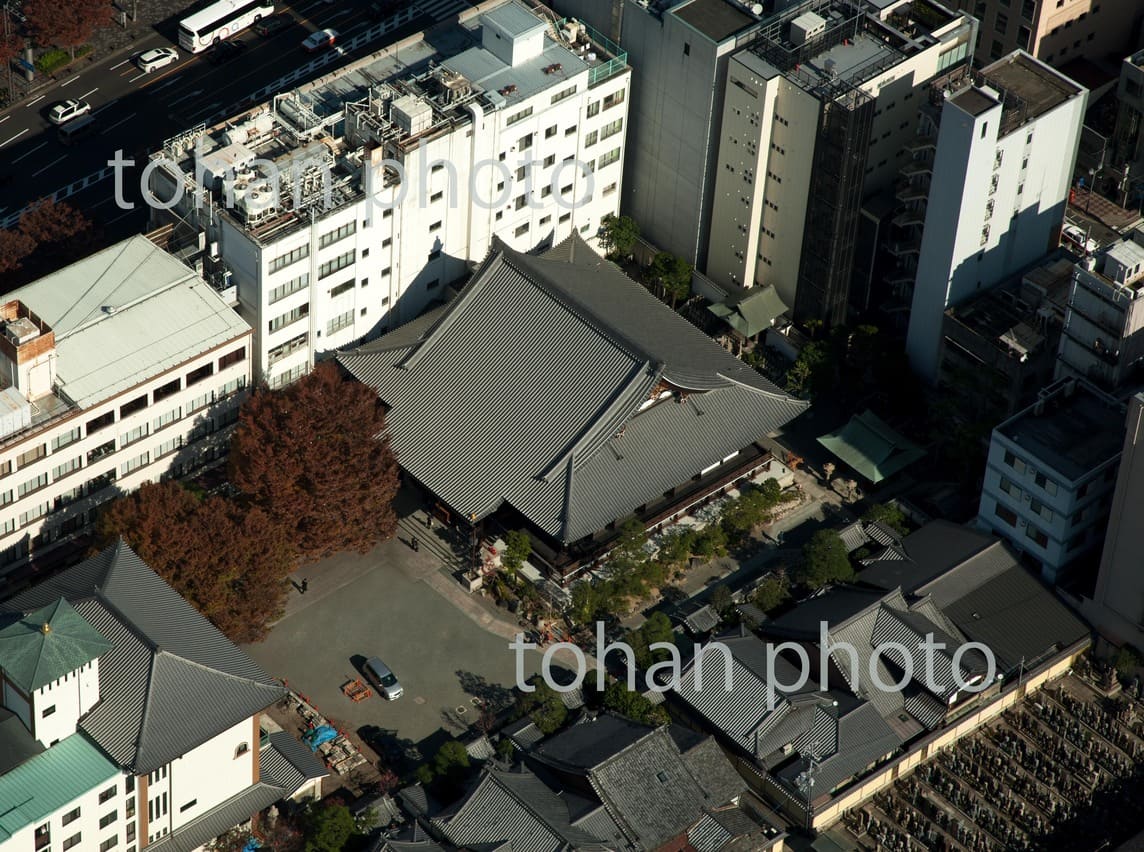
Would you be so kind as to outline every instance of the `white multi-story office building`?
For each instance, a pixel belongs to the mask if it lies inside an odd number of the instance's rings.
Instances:
[[[1144,231],[1139,229],[1107,248],[1099,257],[1088,257],[1075,268],[1058,355],[1057,376],[1080,376],[1111,392],[1139,381],[1144,363]]]
[[[285,692],[154,573],[121,542],[0,606],[0,851],[5,852],[152,850],[171,852],[196,849],[283,798],[313,797],[326,770],[303,746],[282,730],[264,733],[261,712]]]
[[[1124,435],[1125,406],[1082,379],[1061,379],[1041,391],[1037,402],[1000,424],[993,430],[977,521],[979,525],[1008,540],[1014,548],[1040,564],[1043,578],[1057,583],[1077,559],[1100,544],[1104,536]]]
[[[255,374],[273,386],[293,380],[313,366],[315,354],[374,336],[417,315],[486,255],[496,238],[521,251],[561,242],[575,230],[593,242],[605,214],[618,213],[631,71],[613,44],[574,20],[557,21],[550,11],[511,0],[462,14],[459,22],[408,40],[215,127],[188,133],[168,142],[150,181],[164,199],[183,186],[188,190],[177,212],[204,232],[204,270],[225,268],[237,287],[238,312],[254,326]],[[196,165],[205,189],[195,191]]]
[[[946,309],[1024,269],[1054,247],[1067,203],[1088,91],[1023,51],[1015,51],[946,91],[937,128],[931,123],[920,128],[920,138],[910,146],[916,158],[909,181],[918,191],[909,197],[911,206],[895,220],[905,227],[925,227],[913,244],[918,253],[907,340],[907,353],[914,370],[930,382],[936,379],[942,333],[942,318]]]
[[[753,44],[731,56],[724,96],[706,274],[717,283],[734,287],[773,286],[784,304],[795,310],[796,318],[820,319],[831,325],[845,320],[860,202],[864,197],[891,187],[901,164],[897,156],[917,130],[919,105],[933,77],[967,65],[976,32],[976,21],[927,0],[901,0],[869,9],[833,0],[802,4],[765,21]]]
[[[251,381],[251,329],[204,280],[144,237],[133,237],[8,294],[0,310],[0,523],[0,585],[26,561],[90,526],[98,505],[147,481],[186,474],[222,456],[243,393]]]

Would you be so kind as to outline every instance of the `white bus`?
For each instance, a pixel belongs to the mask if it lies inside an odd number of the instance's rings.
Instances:
[[[204,50],[262,19],[271,16],[275,10],[273,0],[220,0],[182,20],[179,29],[179,44],[183,49],[196,53]]]

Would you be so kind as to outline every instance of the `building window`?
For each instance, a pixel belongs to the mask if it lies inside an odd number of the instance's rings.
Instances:
[[[621,132],[623,127],[623,119],[621,118],[606,125],[600,129],[600,134],[599,138],[602,140]]]
[[[53,468],[52,473],[52,481],[58,480],[78,469],[82,466],[82,458],[77,456],[64,463]]]
[[[545,139],[549,139],[557,135],[558,129],[557,125],[553,125],[545,130]]]
[[[118,836],[116,834],[100,843],[100,852],[107,852],[118,844]]]
[[[145,466],[150,463],[150,452],[145,452],[140,455],[124,463],[121,467],[121,474],[125,476]]]
[[[87,463],[89,465],[115,451],[117,442],[113,439],[89,450],[87,454]]]
[[[618,147],[612,151],[600,156],[598,160],[598,168],[601,169],[613,163],[617,162],[620,158],[621,149]]]
[[[120,407],[120,419],[123,419],[146,408],[148,404],[148,396],[145,394],[125,404]]]
[[[104,804],[114,798],[117,792],[117,786],[112,786],[101,792],[98,800],[99,804]]]
[[[325,248],[355,233],[357,226],[356,220],[341,226],[334,230],[320,236],[319,241],[319,248]]]
[[[249,743],[243,742],[236,747],[234,757],[236,759],[246,754],[249,750]]]
[[[585,140],[585,147],[589,147],[593,145],[598,141],[599,135],[599,130],[593,130],[586,135]]]
[[[1012,527],[1016,525],[1017,517],[1016,513],[1010,509],[999,504],[995,507],[995,513],[996,517],[1004,522],[1009,526]]]
[[[46,718],[52,715],[56,712],[56,705],[52,705],[44,708],[41,714],[41,718]]]
[[[354,311],[352,310],[343,313],[328,322],[326,331],[327,335],[331,335],[345,328],[353,325],[354,317]]]
[[[40,444],[20,454],[17,458],[17,469],[22,469],[41,458],[45,457],[47,453],[47,449],[46,444]]]
[[[1012,452],[1006,451],[1004,454],[1004,463],[1013,469],[1019,474],[1023,475],[1026,471],[1026,464],[1021,460],[1016,458]]]
[[[625,90],[621,89],[607,96],[603,100],[603,109],[608,109],[617,105],[624,103],[626,96]]]
[[[305,288],[309,285],[309,272],[300,275],[281,285],[271,288],[268,298],[268,303],[273,304],[288,296]]]
[[[506,120],[505,127],[510,126],[531,116],[533,112],[533,107],[528,107],[509,116]]]
[[[319,265],[318,278],[322,279],[332,274],[353,264],[355,257],[355,251],[349,251],[331,260]]]
[[[685,56],[690,56],[690,43],[684,42],[683,52]]]
[[[48,474],[45,472],[37,476],[22,483],[17,489],[19,498],[22,498],[28,494],[38,490],[48,484]]]
[[[224,370],[229,367],[242,362],[246,357],[245,347],[241,347],[223,356],[219,360],[218,367],[220,371]]]
[[[440,230],[442,226],[442,221],[438,221],[430,224],[428,231],[432,233]]]
[[[121,448],[126,447],[140,440],[149,434],[149,424],[144,423],[121,436],[120,443]]]
[[[1026,530],[1026,536],[1042,548],[1048,547],[1048,536],[1042,531],[1033,525],[1028,523]]]
[[[591,102],[587,107],[586,114],[589,119],[597,115],[600,111],[601,105],[600,101]]]
[[[329,294],[331,298],[335,298],[354,289],[355,285],[355,281],[352,279],[331,289]]]
[[[101,829],[105,828],[115,822],[117,818],[117,811],[114,810],[100,818],[99,826]]]
[[[307,343],[309,334],[303,333],[268,351],[268,364],[272,364],[281,359],[304,347]]]
[[[210,404],[212,400],[212,394],[209,392],[193,399],[188,403],[186,408],[188,415],[204,408]]]
[[[185,378],[187,387],[197,383],[206,379],[213,375],[214,371],[214,363],[208,363],[188,373]]]
[[[528,232],[530,227],[528,223],[524,223],[516,228],[514,231],[514,235],[518,237],[522,236]]]
[[[68,850],[80,844],[82,836],[81,832],[76,834],[64,840],[61,848],[64,850]]]
[[[273,333],[278,331],[293,323],[305,318],[309,316],[309,302],[297,307],[292,310],[273,319],[268,324],[269,332]],[[351,288],[353,285],[353,281],[349,282]]]
[[[1058,487],[1056,483],[1048,478],[1042,473],[1037,473],[1034,479],[1036,485],[1044,490],[1045,492],[1051,496],[1055,496],[1058,491]]]
[[[550,104],[555,104],[563,100],[576,94],[577,90],[577,86],[572,86],[558,92],[551,97]]]
[[[300,260],[309,256],[309,244],[305,244],[271,260],[269,267],[269,272],[274,273]]]
[[[69,445],[80,439],[82,434],[81,427],[76,426],[72,429],[53,438],[51,445],[53,452]]]
[[[63,815],[61,822],[62,825],[66,826],[80,817],[81,813],[81,808],[78,807]]]

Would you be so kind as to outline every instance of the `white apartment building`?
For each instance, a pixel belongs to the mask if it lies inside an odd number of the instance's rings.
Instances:
[[[1069,193],[1088,91],[1023,51],[1016,51],[961,81],[952,81],[942,101],[938,126],[924,124],[912,148],[916,161],[900,196],[910,203],[894,221],[905,228],[925,227],[920,236],[907,237],[903,251],[916,251],[916,267],[906,348],[913,369],[929,382],[936,381],[944,310],[1020,271],[1055,247]]]
[[[259,714],[285,692],[157,576],[121,542],[0,606],[0,851],[41,852],[45,850],[190,852],[283,798],[313,796],[326,770],[307,750],[282,731],[265,735]]]
[[[1139,382],[1144,361],[1144,230],[1138,229],[1107,248],[1099,257],[1087,257],[1075,269],[1058,353],[1057,376],[1081,376],[1110,392]]]
[[[997,426],[992,434],[977,522],[979,526],[1007,540],[1015,549],[1039,563],[1044,580],[1056,584],[1075,560],[1103,542],[1124,436],[1125,406],[1082,379],[1060,379],[1041,391],[1037,402]]]
[[[435,28],[431,37],[416,36],[213,128],[190,132],[168,142],[150,181],[162,199],[187,187],[178,215],[203,231],[203,271],[225,268],[237,287],[238,312],[254,327],[255,376],[277,387],[309,371],[317,354],[373,337],[418,315],[482,259],[497,238],[517,250],[533,250],[557,243],[576,231],[594,242],[603,216],[618,213],[631,71],[611,43],[574,20],[556,20],[548,10],[511,0],[461,14],[460,22]],[[196,166],[206,188],[195,190]]]
[[[928,0],[901,0],[877,7],[862,8],[835,0],[820,0],[767,19],[753,44],[731,56],[725,90],[706,272],[715,283],[737,287],[773,286],[783,303],[801,319],[818,318],[832,325],[845,320],[860,200],[892,186],[901,163],[898,154],[917,132],[918,106],[934,77],[967,65],[975,37],[976,21]]]
[[[0,314],[0,582],[10,582],[22,563],[89,527],[100,504],[145,482],[187,474],[225,454],[228,435],[243,394],[251,380],[251,329],[203,279],[142,236],[128,239],[6,295]]]

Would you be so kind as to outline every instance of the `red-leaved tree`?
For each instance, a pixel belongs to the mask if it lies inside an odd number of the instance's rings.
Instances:
[[[383,409],[374,391],[359,382],[344,379],[333,362],[319,364],[310,374],[282,390],[258,389],[244,404],[231,442],[230,479],[251,505],[260,507],[286,530],[304,558],[317,559],[341,550],[367,551],[378,542],[392,537],[397,525],[392,503],[398,486],[398,468],[389,446]]]
[[[281,613],[289,586],[287,578],[295,566],[297,554],[283,530],[256,507],[246,509],[217,496],[200,499],[177,482],[148,483],[110,504],[97,521],[97,542],[101,548],[122,537],[146,563],[234,642],[247,643],[263,638],[269,626]]]
[[[22,268],[24,262],[32,253],[36,246],[35,242],[19,231],[13,230],[0,230],[0,275],[10,274]]]
[[[87,42],[97,28],[111,24],[113,19],[113,6],[106,0],[69,0],[65,2],[58,0],[24,0],[23,7],[27,29],[38,47],[52,46],[69,49],[74,59],[76,49]]]

